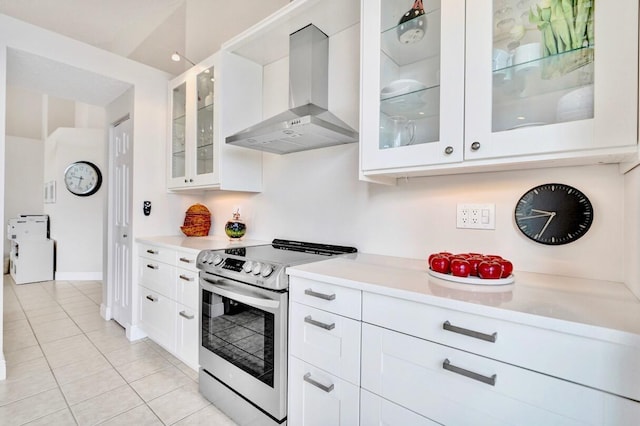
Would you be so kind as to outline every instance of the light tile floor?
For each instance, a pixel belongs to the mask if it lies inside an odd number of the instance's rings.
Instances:
[[[231,426],[235,424],[199,394],[197,384],[197,373],[148,338],[131,343],[125,336],[124,329],[114,321],[104,321],[98,313],[102,295],[101,283],[94,281],[57,281],[16,285],[9,275],[4,275],[4,351],[7,367],[7,379],[0,382],[0,425],[7,425],[191,425]]]

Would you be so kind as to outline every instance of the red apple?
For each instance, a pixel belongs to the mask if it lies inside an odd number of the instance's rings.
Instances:
[[[448,257],[441,255],[439,255],[432,258],[430,263],[430,267],[433,271],[446,274],[450,273],[450,262]]]
[[[478,265],[485,260],[483,258],[479,256],[474,256],[476,257],[471,257],[467,259],[470,265],[471,270],[470,271],[470,275],[473,276],[478,276]]]
[[[466,259],[470,257],[471,257],[471,255],[467,253],[461,253],[453,255],[453,257],[458,258]]]
[[[502,269],[501,278],[506,278],[512,273],[513,269],[513,263],[506,259],[500,259],[496,261],[501,265]]]
[[[450,265],[451,274],[458,277],[467,277],[470,275],[471,269],[470,263],[466,259],[455,258],[451,260]]]
[[[483,279],[500,279],[502,272],[502,267],[499,262],[493,261],[482,261],[478,266],[478,276]]]

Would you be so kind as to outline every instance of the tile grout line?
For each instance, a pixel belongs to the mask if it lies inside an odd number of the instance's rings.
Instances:
[[[44,283],[33,283],[48,296],[47,302],[54,301],[57,308],[58,306],[69,320],[80,330],[79,334],[62,337],[47,343],[52,343],[58,340],[71,337],[82,336],[91,344],[106,361],[111,368],[122,378],[128,388],[134,392],[140,399],[142,403],[108,418],[100,421],[101,425],[123,414],[127,413],[144,405],[162,425],[167,425],[149,404],[149,402],[162,397],[175,390],[175,389],[168,391],[156,396],[151,401],[146,401],[142,396],[127,380],[113,363],[107,356],[108,353],[117,351],[117,349],[108,352],[104,352],[88,334],[93,331],[101,331],[99,330],[85,330],[80,324],[55,295]],[[18,286],[14,283],[5,286],[10,290],[24,317],[35,340],[36,344],[40,350],[48,368],[53,377],[58,390],[62,396],[67,409],[76,425],[79,425],[79,421],[69,403],[67,396],[66,396],[49,360],[43,349],[43,344],[36,334],[32,319],[26,312],[24,301],[29,295],[21,295],[16,290]],[[145,339],[140,339],[141,344],[145,344],[153,353],[169,363],[169,366],[150,373],[135,380],[139,380],[167,369],[172,368],[176,370],[189,381],[189,385],[181,385],[177,389],[187,386],[192,386],[192,382],[198,383],[170,359],[165,356],[166,350],[156,343],[151,340],[149,344]],[[71,286],[83,296],[88,299],[98,307],[98,303],[73,283],[68,281],[63,281]],[[46,417],[63,411],[66,408],[64,408],[51,412],[37,418],[30,420],[24,424],[36,421]],[[53,388],[10,402],[8,405],[25,399],[55,389]],[[179,419],[172,421],[171,425],[177,423],[201,410],[197,410],[193,413],[189,413]],[[38,302],[40,293],[36,293],[34,299]],[[91,399],[91,398],[74,404],[74,406]],[[55,286],[56,281],[50,281],[46,283],[53,283]],[[119,326],[121,326],[114,321]]]
[[[143,405],[145,405],[162,424],[166,424],[165,423],[142,396],[121,373],[118,369],[106,355],[109,352],[105,352],[88,336],[86,331],[82,329],[72,316],[65,310],[64,306],[59,304],[56,299],[56,301],[74,323],[81,331],[82,333],[96,350],[104,357],[106,361],[123,380],[128,387],[139,397],[142,402],[142,404],[136,406],[126,411],[119,413],[100,422],[99,424],[102,424],[125,413],[129,412]],[[159,351],[151,345],[147,345],[152,351],[162,358],[165,359]],[[73,411],[67,401],[68,408],[76,420],[76,424],[80,424],[77,420]],[[86,297],[88,297],[78,288],[71,282],[69,283]],[[192,380],[185,374],[172,364],[173,367],[190,380]],[[152,374],[154,374],[162,370],[162,369],[144,376],[139,379],[140,380]],[[170,391],[157,396],[155,399],[165,395],[170,392]],[[72,405],[76,405],[82,402],[88,401],[89,399],[77,403]],[[63,393],[60,384],[59,387],[64,397],[64,391]],[[121,327],[121,325],[114,321],[117,325]],[[66,395],[65,400],[66,402]]]
[[[76,425],[79,424],[70,406],[66,396],[62,390],[61,386],[46,355],[42,349],[42,344],[34,330],[30,319],[18,294],[12,289],[27,321],[37,343],[49,368],[49,370],[55,381],[57,388],[64,400],[68,410],[71,414]],[[29,421],[23,424],[23,425],[34,421],[63,410],[61,409]],[[56,299],[52,298],[57,305],[68,315],[68,314]],[[36,284],[47,293],[50,293],[39,283]],[[46,392],[46,391],[35,394],[36,395]],[[18,284],[13,283],[10,287]],[[29,398],[27,397],[22,399]],[[30,397],[35,395],[31,395]]]
[[[98,345],[88,336],[86,331],[80,327],[80,326],[70,314],[65,309],[61,304],[61,307],[69,317],[74,324],[80,329],[82,333],[90,343],[100,354],[117,374],[122,378],[126,386],[130,388],[140,399],[143,403],[125,411],[117,414],[101,421],[97,424],[103,424],[120,415],[131,411],[143,405],[148,405],[142,397],[131,385],[106,355]],[[68,407],[78,426],[79,423],[74,412],[71,407],[67,402]],[[160,422],[163,423],[161,419],[157,415],[150,407],[148,407]],[[69,283],[86,297],[88,297],[78,288],[71,282]],[[77,405],[93,398],[90,398],[86,400],[80,401],[73,405]],[[64,394],[60,385],[61,394]],[[121,325],[114,321],[117,325],[121,327]],[[99,306],[97,306],[98,310],[99,313]],[[109,322],[106,319],[105,322]],[[110,391],[107,391],[102,394]]]

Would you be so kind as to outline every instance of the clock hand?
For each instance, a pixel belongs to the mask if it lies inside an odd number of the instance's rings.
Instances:
[[[535,218],[547,217],[553,215],[550,213],[542,213],[544,214],[533,215],[521,217],[518,217],[518,220],[532,219]]]
[[[556,214],[555,212],[552,212],[551,215],[538,235],[538,237],[541,237],[543,233],[544,233],[551,221],[552,221]]]
[[[531,209],[532,212],[541,213],[547,215],[554,215],[557,213],[555,212],[546,211],[542,210],[536,209]]]

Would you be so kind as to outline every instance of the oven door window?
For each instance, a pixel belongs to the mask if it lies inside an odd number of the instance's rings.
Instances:
[[[274,387],[274,329],[275,319],[273,314],[242,303],[227,297],[218,296],[207,290],[202,291],[202,346],[271,387]]]

